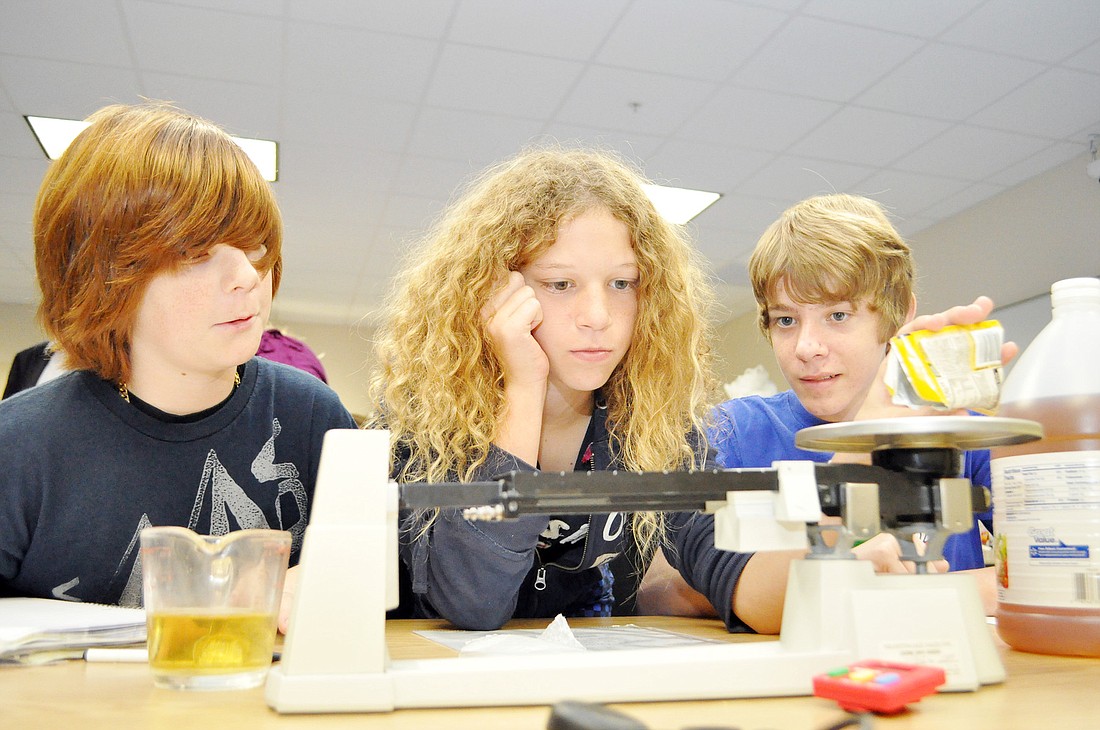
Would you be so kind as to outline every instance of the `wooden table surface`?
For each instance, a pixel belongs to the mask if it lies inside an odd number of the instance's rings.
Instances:
[[[145,664],[111,664],[71,661],[40,667],[0,667],[0,729],[76,727],[85,730],[128,728],[169,728],[173,730],[279,728],[284,730],[352,727],[406,729],[414,728],[539,730],[545,729],[550,710],[547,706],[429,710],[403,710],[381,714],[280,715],[267,707],[262,689],[221,692],[184,692],[154,688]],[[900,715],[875,718],[873,726],[895,730],[913,728],[982,730],[1041,729],[1073,730],[1100,727],[1100,703],[1095,694],[1100,685],[1100,660],[1036,655],[1016,652],[997,641],[1009,680],[974,692],[944,694],[927,697]],[[613,708],[639,719],[652,730],[673,730],[692,727],[755,729],[815,730],[833,725],[845,716],[833,702],[813,697],[613,704]],[[662,617],[634,617],[627,619],[570,619],[572,627],[603,626],[628,623],[731,641],[751,641],[763,638],[728,635],[719,621]],[[441,621],[392,621],[387,623],[387,642],[393,659],[443,657],[454,652],[412,633],[417,630],[447,628]],[[508,628],[542,628],[547,621],[509,623]]]

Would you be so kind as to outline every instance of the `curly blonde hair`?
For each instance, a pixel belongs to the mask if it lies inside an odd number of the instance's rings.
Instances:
[[[398,481],[467,481],[485,460],[504,408],[503,369],[490,344],[481,311],[507,274],[538,258],[555,242],[560,225],[590,210],[604,209],[627,226],[640,273],[638,292],[639,308],[629,351],[599,393],[607,408],[612,448],[627,469],[652,471],[701,467],[691,433],[700,432],[711,386],[710,315],[711,290],[695,251],[682,230],[661,218],[641,187],[646,180],[611,152],[539,147],[488,169],[470,184],[408,256],[406,268],[398,276],[375,341],[376,369],[371,380],[371,401],[378,410],[370,422],[391,430],[395,452],[408,456]],[[660,516],[646,513],[634,516],[635,535],[643,549],[664,536]]]
[[[749,277],[758,306],[759,326],[770,341],[769,302],[775,302],[777,290],[781,283],[793,300],[804,303],[828,303],[846,301],[866,304],[871,311],[879,313],[879,335],[884,344],[905,323],[914,294],[915,273],[911,250],[891,223],[881,205],[870,198],[846,194],[832,194],[808,198],[787,209],[761,236],[749,260]]]

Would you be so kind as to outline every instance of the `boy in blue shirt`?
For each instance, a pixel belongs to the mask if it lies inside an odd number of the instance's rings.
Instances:
[[[759,326],[771,344],[778,364],[791,389],[769,397],[750,396],[726,401],[715,409],[708,433],[718,465],[725,468],[769,467],[776,460],[830,461],[833,454],[800,450],[795,445],[796,432],[815,425],[876,417],[918,415],[922,412],[890,405],[881,376],[889,339],[901,329],[938,328],[949,322],[979,321],[988,315],[993,303],[983,296],[971,305],[913,321],[916,307],[912,253],[877,202],[853,195],[835,194],[809,198],[788,209],[763,233],[749,261],[749,273],[760,316]],[[995,600],[992,576],[984,564],[978,520],[970,533],[950,536],[943,551],[951,570],[980,570],[979,586],[987,607]],[[646,591],[657,591],[659,601],[679,600],[699,605],[688,592],[677,588],[677,581],[665,577],[663,590],[657,573],[649,575],[639,598],[639,604],[660,611],[646,600]],[[983,450],[966,452],[964,475],[976,484],[989,486],[989,452]],[[747,576],[754,569],[782,570],[792,557],[786,553],[757,553],[744,569]]]

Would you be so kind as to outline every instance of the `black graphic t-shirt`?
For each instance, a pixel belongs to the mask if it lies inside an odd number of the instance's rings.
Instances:
[[[246,364],[240,385],[223,405],[197,421],[169,424],[121,400],[116,387],[87,372],[74,372],[0,402],[0,596],[21,595],[140,606],[141,592],[138,534],[145,525],[180,525],[204,534],[220,535],[243,528],[266,527],[291,531],[293,541],[291,563],[296,563],[309,513],[323,436],[331,428],[355,428],[355,423],[334,392],[313,376],[284,365],[254,358]]]

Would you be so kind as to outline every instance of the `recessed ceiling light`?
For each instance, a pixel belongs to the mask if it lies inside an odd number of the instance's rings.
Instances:
[[[25,118],[41,147],[49,159],[56,160],[65,150],[76,136],[90,124],[85,121],[25,115]],[[265,180],[273,182],[278,179],[278,150],[277,143],[273,141],[232,136],[232,138],[254,162]]]
[[[645,191],[660,215],[672,223],[682,225],[691,220],[721,197],[720,193],[657,185],[642,185]]]

